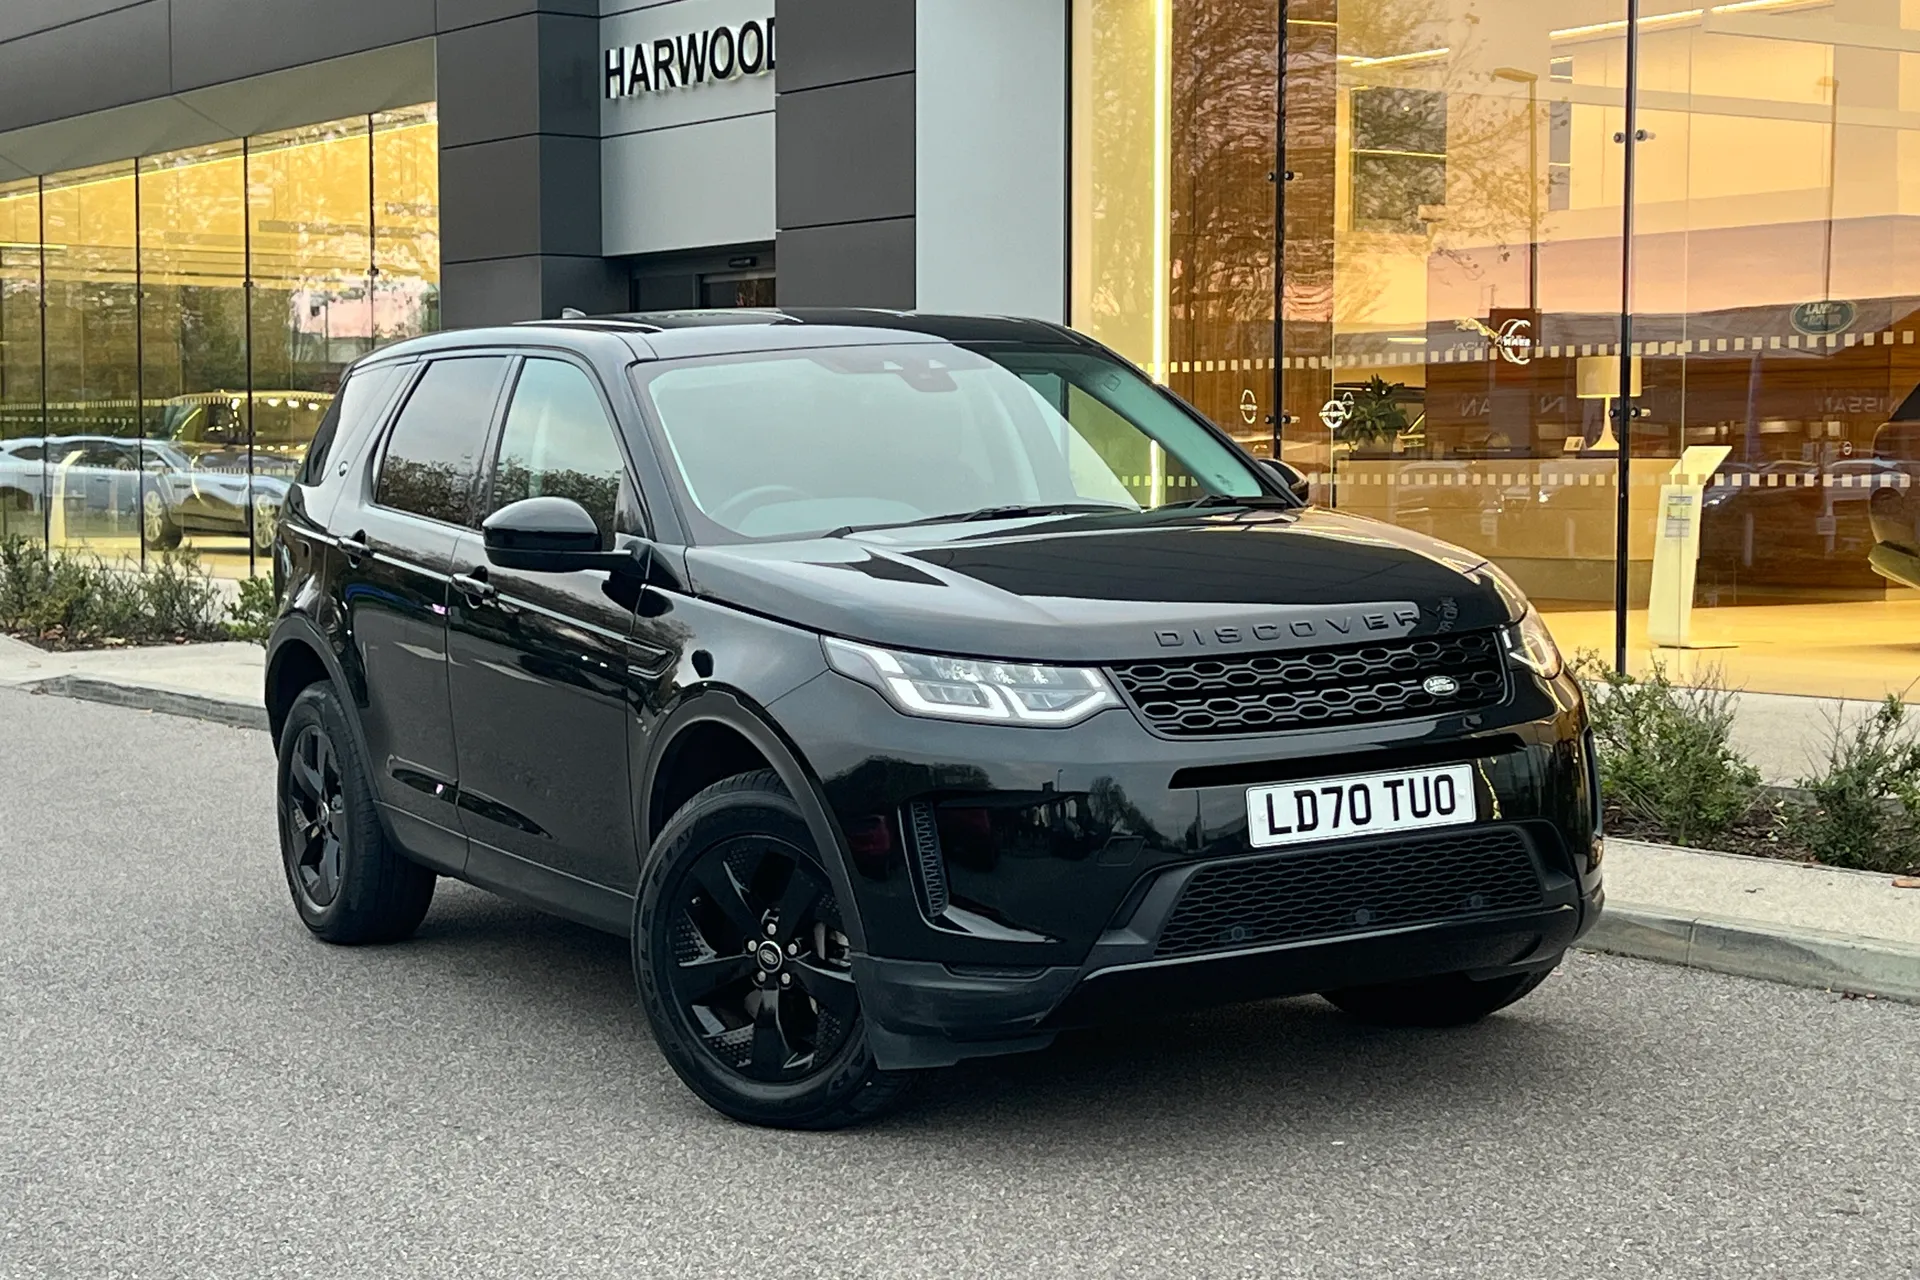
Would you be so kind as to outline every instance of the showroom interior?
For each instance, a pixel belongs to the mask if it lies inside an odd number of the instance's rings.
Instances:
[[[348,363],[382,344],[438,328],[633,307],[839,304],[1014,313],[1068,321],[1141,365],[1247,445],[1306,472],[1319,502],[1445,539],[1502,564],[1541,603],[1563,645],[1610,657],[1623,613],[1632,664],[1723,672],[1750,690],[1873,697],[1907,690],[1920,670],[1920,593],[1875,574],[1868,511],[1920,512],[1920,467],[1887,432],[1920,378],[1920,2],[1904,0],[1559,0],[385,0],[82,1],[77,22],[0,14],[0,530],[135,563],[182,544],[220,575],[256,573],[288,477]],[[609,90],[609,57],[734,43],[750,24],[769,41],[765,66]],[[1181,479],[1147,456],[1130,478],[1142,502],[1166,501]],[[1682,512],[1690,590],[1660,566]]]

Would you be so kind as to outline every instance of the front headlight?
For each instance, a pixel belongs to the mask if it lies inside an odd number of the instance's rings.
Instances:
[[[1514,661],[1548,679],[1558,676],[1563,666],[1563,658],[1539,612],[1529,605],[1520,620],[1509,629],[1508,636],[1509,652]]]
[[[1490,561],[1472,570],[1467,576],[1490,585],[1506,606],[1510,617],[1516,618],[1505,633],[1509,655],[1513,661],[1549,679],[1559,674],[1564,665],[1562,656],[1543,619],[1511,576]]]
[[[1122,704],[1103,675],[1095,669],[962,658],[888,650],[827,637],[823,642],[827,660],[833,669],[878,690],[902,713],[937,718],[1060,727],[1080,722],[1099,711]]]

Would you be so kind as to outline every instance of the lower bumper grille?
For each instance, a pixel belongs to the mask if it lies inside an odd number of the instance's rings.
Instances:
[[[1544,904],[1542,885],[1525,837],[1510,828],[1485,828],[1387,843],[1356,842],[1202,867],[1186,885],[1156,945],[1156,956],[1171,957],[1310,939],[1524,909]]]

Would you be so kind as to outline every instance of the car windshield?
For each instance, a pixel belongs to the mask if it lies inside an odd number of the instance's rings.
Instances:
[[[1130,367],[1104,355],[1068,348],[1020,347],[977,350],[941,343],[905,343],[749,354],[638,366],[635,375],[662,428],[699,541],[780,539],[936,521],[1111,511],[1123,516],[1208,498],[1276,501],[1247,461]]]

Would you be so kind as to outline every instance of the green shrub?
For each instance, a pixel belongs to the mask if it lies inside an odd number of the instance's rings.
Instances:
[[[181,640],[198,641],[223,639],[227,631],[221,620],[220,593],[192,550],[172,550],[150,555],[146,571],[133,578],[139,588],[141,612],[135,624],[138,634],[128,638],[149,641]]]
[[[145,573],[129,573],[109,567],[96,556],[59,549],[51,551],[38,543],[15,537],[0,541],[0,629],[58,647],[93,647],[116,643],[157,643],[222,639],[226,633],[218,614],[218,591],[191,551],[157,552]]]
[[[227,606],[227,631],[231,639],[265,645],[278,613],[278,599],[271,577],[257,576],[241,580],[238,599]]]
[[[1920,865],[1920,733],[1909,721],[1909,710],[1900,699],[1891,695],[1870,714],[1849,723],[1840,711],[1831,716],[1827,758],[1823,772],[1800,780],[1800,786],[1809,793],[1811,803],[1789,806],[1784,819],[1789,836],[1823,864],[1897,873]]]
[[[1580,654],[1574,667],[1588,691],[1590,712],[1597,745],[1603,797],[1631,815],[1655,827],[1676,845],[1702,845],[1745,818],[1754,808],[1760,781],[1759,771],[1732,749],[1729,741],[1738,695],[1724,686],[1717,670],[1699,687],[1675,686],[1658,664],[1645,680],[1617,673],[1591,653]]]

